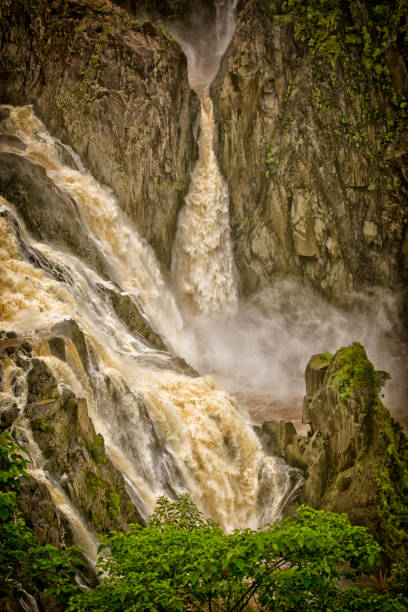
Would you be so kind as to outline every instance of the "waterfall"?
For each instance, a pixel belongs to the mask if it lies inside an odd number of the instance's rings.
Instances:
[[[79,234],[76,242],[60,244],[59,237],[44,227],[44,239],[34,239],[23,225],[24,207],[0,198],[1,269],[0,274],[2,328],[33,338],[34,350],[60,383],[68,385],[78,397],[86,397],[90,417],[97,433],[103,434],[107,454],[124,476],[129,495],[143,517],[148,517],[161,493],[172,496],[187,490],[195,503],[227,529],[258,525],[279,517],[287,500],[287,492],[299,478],[297,471],[287,466],[278,458],[265,455],[244,409],[209,377],[192,376],[188,368],[176,367],[172,354],[149,344],[143,337],[132,331],[118,315],[109,296],[131,300],[143,311],[146,321],[157,328],[166,346],[180,344],[182,317],[151,250],[143,241],[130,221],[120,210],[113,194],[85,172],[79,161],[69,167],[59,158],[60,144],[51,137],[29,107],[9,108],[10,116],[2,127],[25,146],[17,146],[12,138],[1,144],[0,154],[8,160],[31,162],[30,171],[44,181],[46,176],[53,186],[55,199],[47,210],[50,227],[62,216],[65,226],[79,219],[78,231],[83,231],[92,248],[79,251],[82,238]],[[68,319],[76,321],[83,334],[89,363],[81,359],[74,345],[68,341],[65,360],[50,354],[41,340],[51,333],[50,328]],[[54,498],[69,518],[68,500],[57,498],[61,491],[57,482],[52,486]],[[35,226],[34,209],[27,219]],[[69,216],[65,214],[63,206],[73,206]],[[41,472],[32,471],[35,478],[45,478]],[[98,271],[93,264],[95,252],[98,256]]]
[[[206,28],[201,27],[198,33],[191,25],[188,33],[176,31],[175,34],[187,58],[189,83],[191,87],[195,90],[201,101],[201,133],[199,141],[199,159],[193,172],[190,189],[185,201],[185,205],[179,214],[176,238],[173,251],[172,276],[181,303],[189,312],[207,315],[226,315],[236,311],[238,299],[229,222],[229,200],[228,187],[220,172],[213,149],[214,122],[212,101],[209,96],[209,87],[218,70],[221,59],[226,50],[234,31],[236,1],[215,0],[215,20]]]
[[[219,170],[212,147],[214,124],[211,98],[206,98],[201,107],[201,134],[199,143],[200,155],[192,176],[191,186],[183,208],[179,213],[177,233],[174,248],[172,274],[181,303],[189,309],[206,315],[231,313],[236,310],[238,300],[229,225],[229,198],[227,186]]]

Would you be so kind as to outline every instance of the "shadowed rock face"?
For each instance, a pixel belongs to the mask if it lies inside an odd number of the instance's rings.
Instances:
[[[0,194],[13,203],[24,221],[29,232],[37,239],[73,252],[86,261],[104,276],[107,276],[107,264],[96,243],[89,238],[86,227],[81,221],[81,215],[75,202],[72,197],[55,186],[53,182],[47,175],[43,167],[15,154],[2,152],[0,156]]]
[[[218,129],[217,157],[230,190],[232,233],[235,245],[235,256],[245,294],[266,286],[278,275],[290,274],[304,279],[328,296],[339,298],[347,291],[358,290],[367,285],[378,285],[396,288],[406,285],[407,217],[407,139],[402,136],[391,145],[383,146],[388,121],[394,113],[380,91],[373,87],[369,93],[381,110],[381,117],[367,118],[367,103],[358,91],[358,83],[352,82],[337,68],[332,83],[329,67],[321,66],[322,78],[315,78],[312,59],[307,47],[295,42],[292,28],[279,26],[269,10],[269,4],[248,0],[240,11],[236,31],[213,89],[214,111]],[[350,62],[356,65],[356,58],[350,57]]]
[[[99,180],[113,188],[122,206],[133,218],[141,234],[152,244],[161,262],[169,266],[177,215],[188,187],[189,178],[196,156],[196,147],[193,129],[198,103],[194,104],[188,83],[185,58],[177,45],[150,23],[140,23],[125,11],[109,2],[76,0],[67,3],[57,0],[32,6],[28,0],[5,1],[0,8],[0,17],[4,26],[0,33],[1,58],[0,63],[0,101],[16,104],[35,103],[35,109],[53,134],[72,146]]]

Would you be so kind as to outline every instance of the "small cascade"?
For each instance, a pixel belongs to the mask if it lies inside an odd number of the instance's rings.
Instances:
[[[76,545],[80,547],[84,552],[86,558],[92,566],[96,566],[98,542],[95,535],[90,531],[89,527],[56,481],[43,469],[44,459],[40,449],[35,441],[28,421],[24,418],[20,418],[15,429],[15,436],[17,440],[27,451],[30,457],[30,464],[26,472],[35,480],[45,485],[55,506],[64,515],[68,522]]]

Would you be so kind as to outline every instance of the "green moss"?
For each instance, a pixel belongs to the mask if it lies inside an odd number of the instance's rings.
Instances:
[[[108,458],[105,453],[104,440],[101,434],[98,434],[95,440],[91,446],[90,451],[91,456],[95,463],[100,464],[104,464],[107,462]]]
[[[336,353],[333,364],[333,368],[330,374],[329,385],[333,390],[337,391],[341,400],[346,401],[360,397],[363,393],[367,393],[371,394],[373,401],[377,396],[382,386],[390,376],[385,372],[376,372],[373,365],[367,358],[365,350],[361,344],[354,342],[351,346],[341,349]]]
[[[327,352],[324,352],[319,354],[315,360],[311,363],[311,366],[315,368],[320,368],[325,366],[329,364],[333,361],[334,357],[331,353]]]
[[[408,10],[408,0],[397,0],[392,3],[379,4],[365,0],[355,3],[344,2],[343,0],[284,0],[280,14],[273,17],[279,24],[292,26],[296,40],[305,42],[309,47],[314,63],[314,77],[320,80],[324,78],[335,84],[339,68],[344,75],[343,82],[349,81],[359,94],[367,120],[373,118],[376,110],[369,93],[373,86],[381,90],[396,115],[392,120],[383,112],[384,147],[400,134],[405,133],[408,122],[408,100],[404,93],[395,89],[387,62],[387,52],[391,49],[396,50],[403,58],[406,54],[407,41],[405,16]]]
[[[384,449],[378,461],[375,480],[378,488],[378,512],[381,522],[381,534],[385,549],[392,562],[390,567],[388,584],[390,589],[396,592],[401,591],[408,595],[408,440],[399,424],[394,421],[379,401],[377,401],[376,409],[383,424],[381,431],[381,443]]]
[[[96,496],[99,491],[104,488],[104,484],[102,480],[99,475],[93,472],[87,471],[85,478],[85,483],[86,491],[90,493],[92,496]]]
[[[121,513],[120,506],[120,498],[117,492],[113,490],[108,495],[106,498],[105,503],[109,517],[113,519],[117,518]]]

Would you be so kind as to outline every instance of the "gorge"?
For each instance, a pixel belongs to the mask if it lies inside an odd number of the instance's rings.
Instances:
[[[378,479],[387,484],[403,507],[407,494],[405,436],[382,405],[378,390],[390,372],[382,400],[395,419],[407,426],[407,137],[404,100],[408,87],[403,36],[396,35],[384,56],[395,97],[358,67],[355,43],[342,48],[345,64],[307,43],[301,12],[293,17],[286,4],[257,1],[167,2],[56,0],[41,2],[1,0],[0,119],[0,426],[29,452],[31,481],[23,486],[21,511],[41,541],[63,547],[78,543],[91,567],[97,558],[97,534],[147,522],[161,494],[174,499],[187,491],[198,508],[228,531],[261,527],[291,513],[299,503],[346,512],[355,523],[366,525],[385,547],[385,565],[407,563],[403,512],[399,513],[400,534],[381,509],[385,494]],[[339,31],[366,26],[363,3],[354,1],[346,17],[337,15]],[[347,355],[350,381],[361,362],[370,374],[352,385],[339,378]],[[54,609],[38,601],[32,609]],[[305,400],[303,373],[308,363]]]

